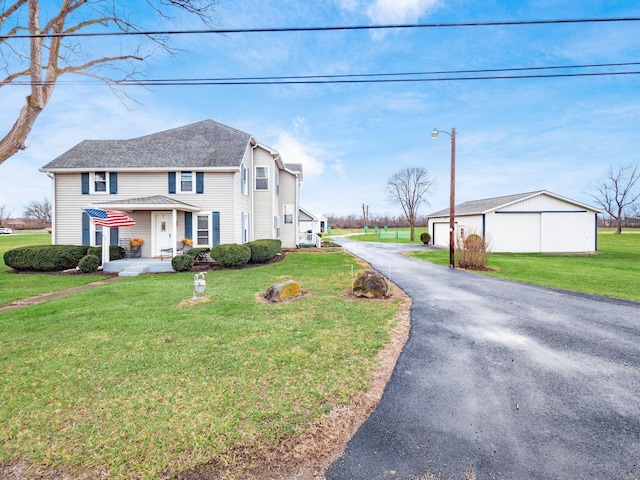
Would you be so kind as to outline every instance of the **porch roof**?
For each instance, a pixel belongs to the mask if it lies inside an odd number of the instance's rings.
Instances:
[[[129,211],[177,210],[184,211],[197,212],[203,210],[199,207],[192,205],[161,195],[143,197],[102,202],[91,203],[90,207],[97,207]]]

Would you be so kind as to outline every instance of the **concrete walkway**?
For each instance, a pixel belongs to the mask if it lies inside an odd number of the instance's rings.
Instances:
[[[342,245],[386,275],[413,298],[411,334],[378,406],[348,444],[345,454],[326,471],[327,480],[411,479],[430,473],[457,480],[470,470],[480,479],[640,479],[640,304],[525,285],[438,266],[400,255],[402,251],[412,247],[341,240]]]

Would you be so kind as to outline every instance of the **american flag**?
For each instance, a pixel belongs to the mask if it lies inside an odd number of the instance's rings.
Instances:
[[[128,226],[135,226],[135,221],[125,213],[120,211],[107,209],[98,209],[89,208],[84,209],[96,226],[103,226],[112,228]]]

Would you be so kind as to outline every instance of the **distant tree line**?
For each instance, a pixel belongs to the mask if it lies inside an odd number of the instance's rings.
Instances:
[[[381,227],[387,226],[391,228],[409,228],[409,222],[405,216],[374,215],[368,214],[367,226],[372,228],[376,226]],[[327,217],[328,225],[334,228],[364,228],[365,224],[363,216],[353,214],[340,216],[330,213]],[[427,217],[420,217],[416,223],[417,227],[426,227],[427,221]]]

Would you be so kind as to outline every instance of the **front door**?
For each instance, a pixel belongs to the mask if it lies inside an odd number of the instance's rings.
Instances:
[[[173,240],[172,223],[172,215],[169,213],[153,213],[153,226],[154,230],[153,247],[153,256],[161,256],[161,249],[176,248],[175,241]]]

